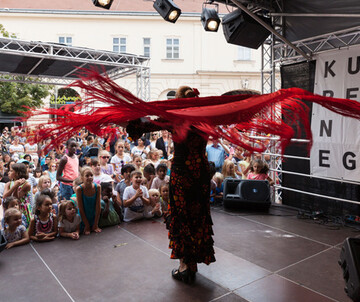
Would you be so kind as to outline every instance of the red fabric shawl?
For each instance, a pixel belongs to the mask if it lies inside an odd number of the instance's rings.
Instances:
[[[267,147],[259,141],[254,147],[255,139],[248,138],[247,133],[252,132],[278,136],[281,150],[285,148],[302,124],[306,137],[312,141],[312,137],[308,117],[309,109],[301,100],[317,103],[326,108],[342,115],[358,119],[360,118],[360,104],[354,100],[340,99],[320,96],[298,88],[283,89],[271,94],[259,95],[248,95],[218,96],[168,100],[164,101],[144,102],[105,76],[93,70],[85,70],[82,78],[71,85],[85,90],[86,94],[85,99],[75,105],[65,106],[60,109],[48,109],[32,112],[28,116],[43,114],[53,114],[59,117],[51,124],[44,124],[42,129],[38,131],[35,140],[40,141],[51,137],[51,145],[54,146],[70,138],[84,126],[91,132],[101,136],[113,130],[108,126],[114,124],[125,126],[130,121],[143,117],[159,117],[167,122],[151,121],[161,127],[173,129],[173,138],[178,141],[185,137],[190,126],[197,128],[207,135],[224,138],[235,144],[251,151],[262,151]],[[285,120],[274,121],[262,118],[269,109],[276,104],[281,105],[281,113]],[[94,107],[99,104],[98,108]]]

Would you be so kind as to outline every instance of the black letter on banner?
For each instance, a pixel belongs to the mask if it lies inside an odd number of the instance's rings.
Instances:
[[[323,162],[330,159],[328,158],[330,157],[326,156],[323,155],[330,154],[330,151],[328,150],[319,150],[319,166],[324,167],[326,167],[330,168],[330,164],[326,163]]]
[[[321,120],[320,125],[320,135],[322,138],[323,134],[324,129],[325,130],[327,137],[331,137],[332,131],[332,120],[329,120],[329,124],[327,128],[327,126],[325,120]]]
[[[323,96],[332,97],[334,97],[334,92],[331,90],[324,90],[323,92]]]
[[[360,56],[358,56],[357,59],[356,67],[355,70],[352,70],[352,58],[351,56],[348,60],[348,70],[349,74],[355,74],[359,72],[360,70]]]
[[[353,160],[348,160],[348,162],[347,163],[347,159],[350,155],[353,159],[354,158],[357,156],[352,152],[345,152],[343,156],[343,163],[344,167],[348,170],[355,170],[356,168],[356,161],[352,159]]]
[[[351,94],[351,92],[359,91],[359,88],[348,88],[346,91],[346,98],[348,99],[352,98],[356,99],[357,97],[357,95],[355,94]]]
[[[323,77],[327,78],[328,73],[330,73],[334,78],[335,74],[331,69],[331,68],[334,64],[337,61],[333,60],[330,64],[327,62],[325,62],[325,76]]]

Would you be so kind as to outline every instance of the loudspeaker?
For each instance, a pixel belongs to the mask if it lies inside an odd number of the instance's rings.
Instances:
[[[344,243],[342,247],[340,255],[340,259],[338,262],[341,267],[343,271],[343,277],[346,284],[344,289],[348,296],[355,302],[360,302],[360,278],[359,280],[360,272],[360,238],[347,238]]]
[[[259,48],[266,39],[270,34],[268,30],[255,20],[247,14],[242,12],[240,9],[238,9],[226,15],[225,15],[222,21],[222,25],[225,37],[228,43],[239,45],[255,49]],[[268,24],[271,25],[271,22],[269,18],[265,18],[258,16]]]
[[[229,178],[224,179],[223,200],[223,204],[225,208],[249,209],[254,210],[268,210],[271,204],[270,197],[270,187],[268,181],[264,180],[252,180]]]

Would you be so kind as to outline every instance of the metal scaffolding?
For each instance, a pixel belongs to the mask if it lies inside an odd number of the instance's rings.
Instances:
[[[136,74],[137,82],[137,96],[146,101],[150,100],[150,75],[149,58],[147,57],[115,52],[68,46],[62,44],[28,41],[11,38],[0,38],[0,59],[2,63],[0,67],[0,81],[10,81],[41,84],[60,85],[68,85],[79,78],[79,68],[95,68],[101,73],[106,73],[111,79],[115,80],[132,74]]]

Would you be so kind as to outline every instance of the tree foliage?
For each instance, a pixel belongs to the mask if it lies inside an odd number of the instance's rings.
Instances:
[[[0,82],[0,111],[7,113],[16,114],[22,115],[20,113],[27,111],[32,109],[30,108],[40,108],[43,104],[43,98],[47,97],[50,93],[52,86],[46,85],[23,83],[15,82],[11,82],[11,77],[3,77],[10,80],[5,82]],[[8,37],[15,38],[15,34],[10,34],[0,23],[0,35],[4,37]]]

